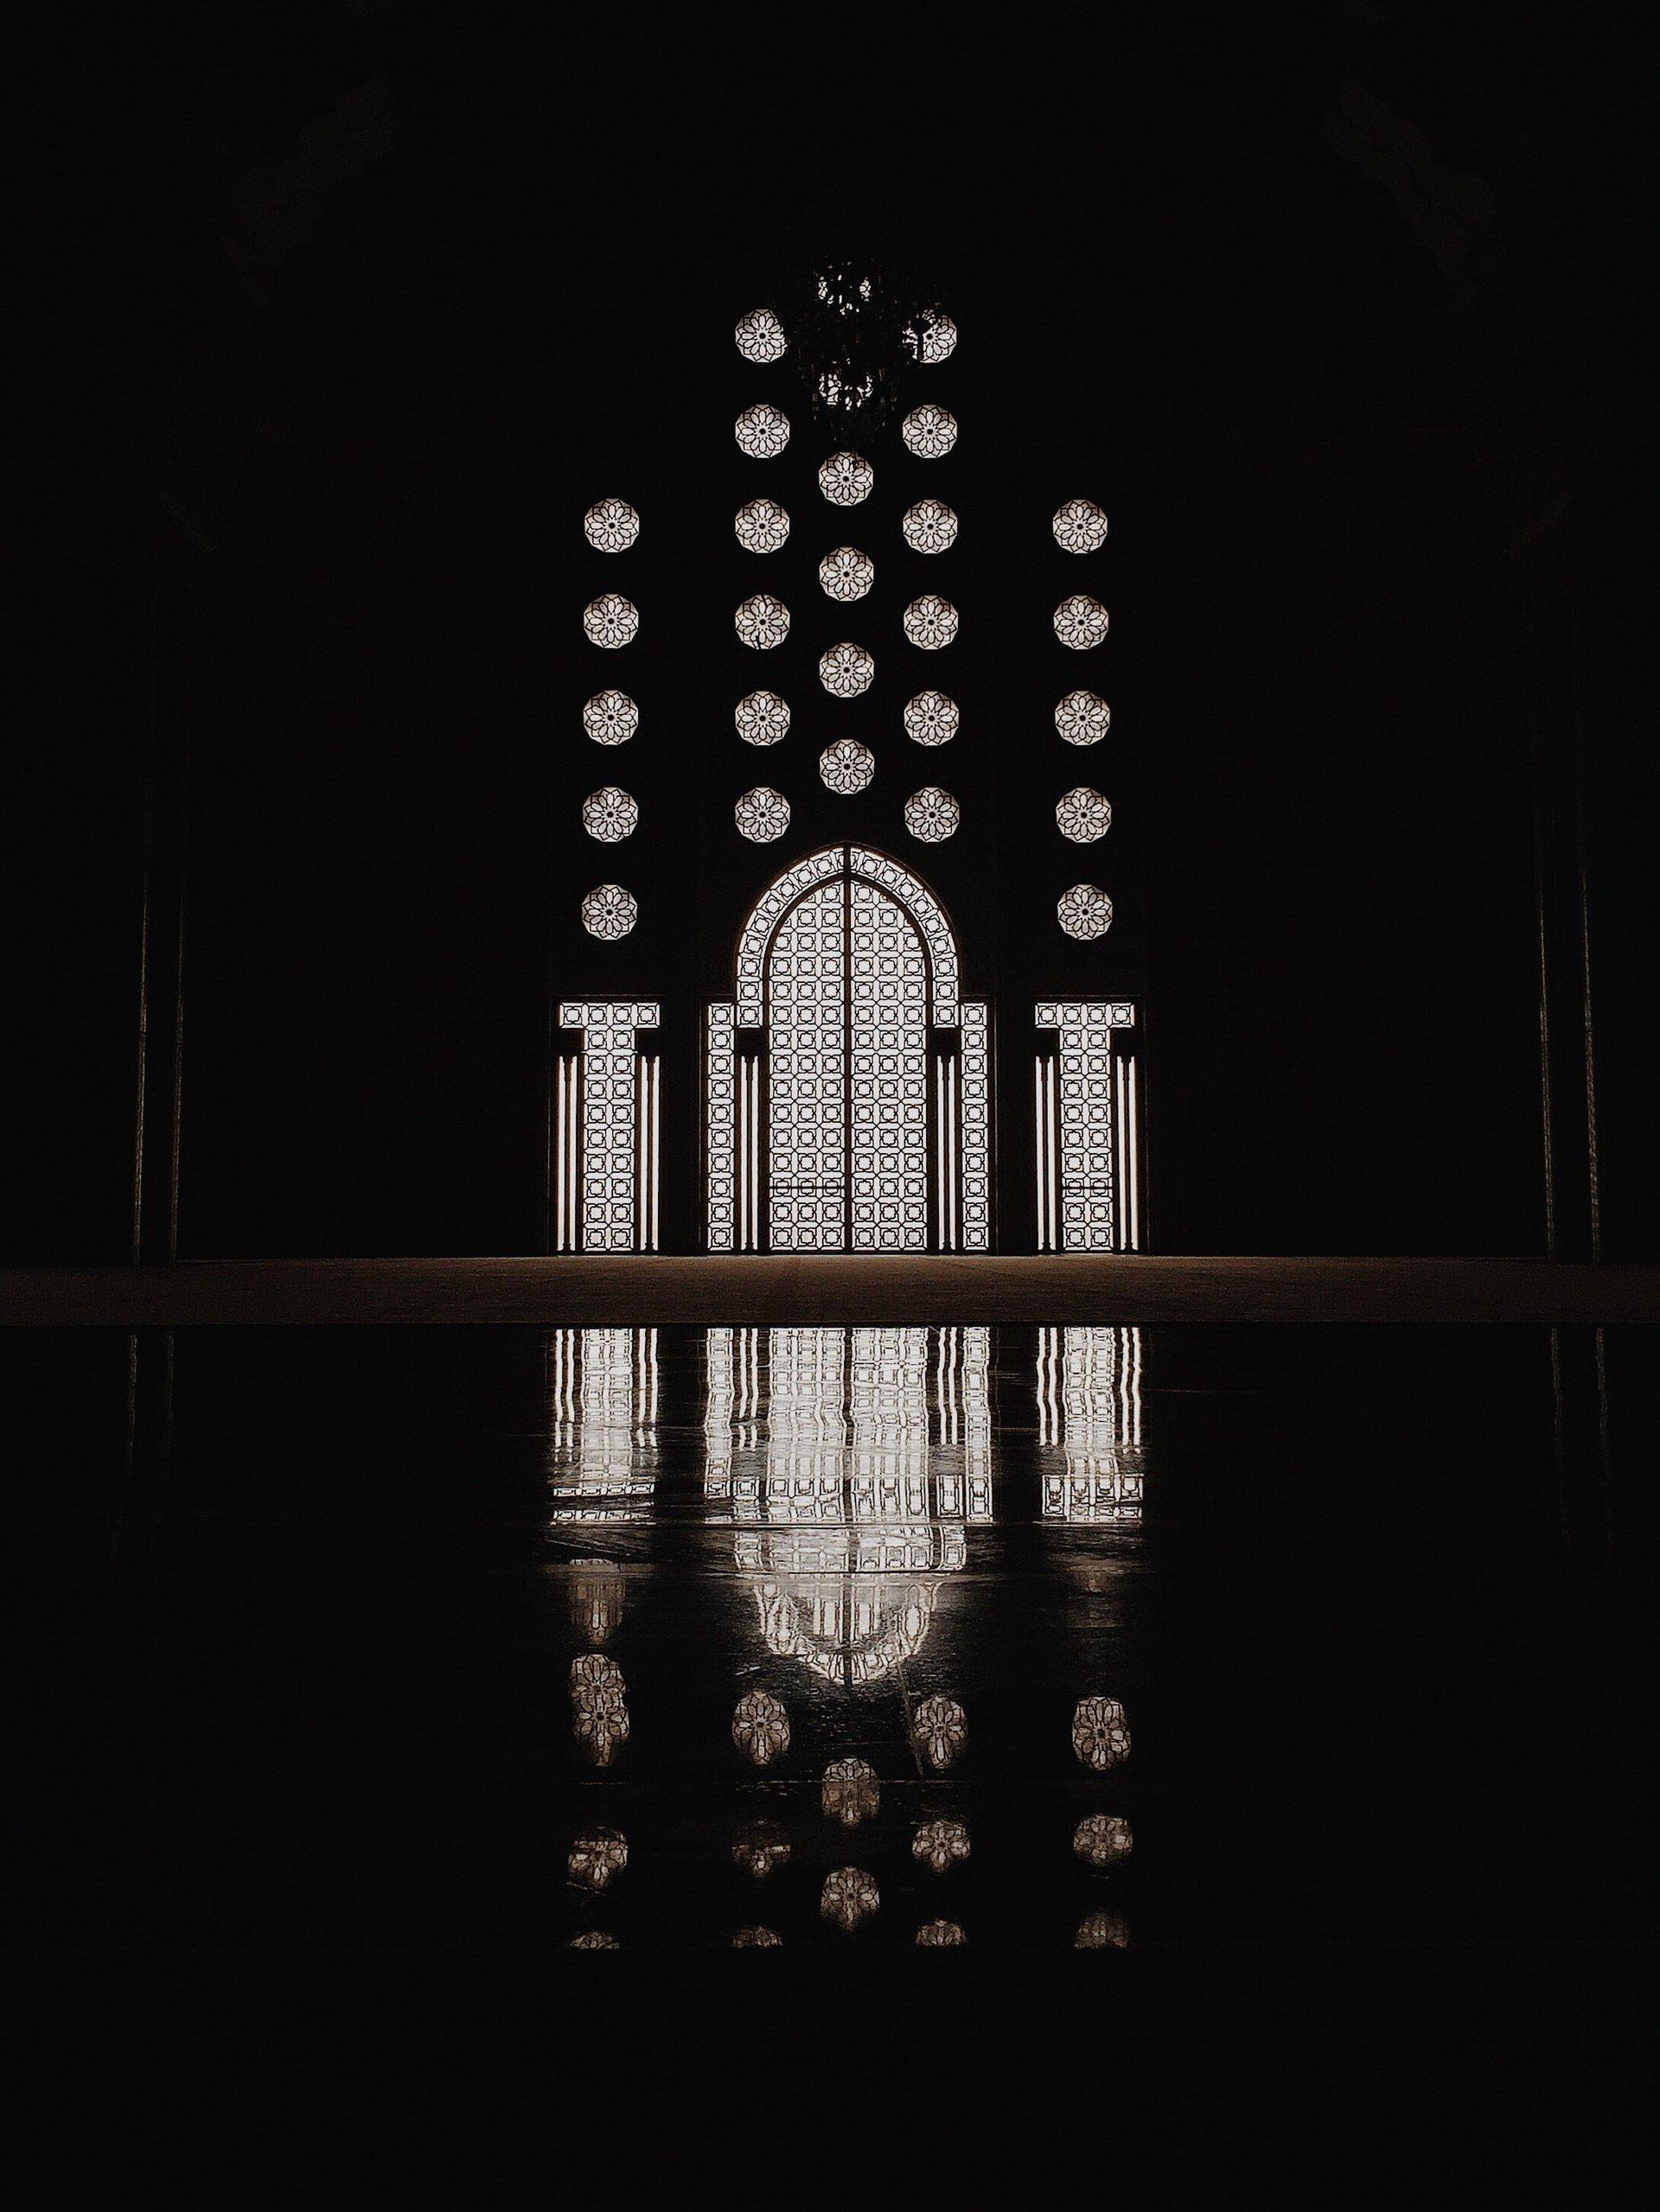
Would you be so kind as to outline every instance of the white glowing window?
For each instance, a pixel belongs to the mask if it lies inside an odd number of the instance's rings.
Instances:
[[[950,507],[937,500],[925,499],[912,505],[902,518],[901,531],[907,545],[914,551],[925,555],[935,555],[949,549],[956,539],[959,526],[957,515]]]
[[[948,645],[956,638],[961,622],[956,609],[939,595],[929,594],[918,597],[906,608],[903,618],[903,631],[911,644],[926,650],[938,650]]]
[[[622,595],[608,592],[594,600],[585,608],[583,617],[584,630],[591,643],[604,649],[618,649],[630,643],[638,633],[640,619],[637,609]]]
[[[943,745],[954,736],[960,725],[960,711],[954,699],[937,690],[923,690],[910,700],[903,713],[907,734],[917,743],[928,746]]]
[[[902,438],[908,449],[919,458],[930,459],[942,456],[951,451],[958,437],[958,424],[954,416],[946,409],[929,403],[914,410],[905,417],[901,427]]]
[[[935,308],[926,311],[905,334],[905,343],[914,357],[923,365],[936,365],[948,359],[958,343],[958,329],[953,318],[942,309]]]
[[[874,562],[857,547],[845,546],[833,550],[820,562],[818,573],[820,585],[827,596],[840,603],[851,603],[865,596],[872,587],[875,573]]]
[[[771,1249],[782,1252],[840,1251],[846,1245],[846,1055],[844,998],[846,961],[846,903],[843,883],[835,881],[809,894],[795,906],[777,931],[768,967],[768,1017],[769,1036],[769,1218]]]
[[[961,807],[953,795],[939,787],[929,786],[916,791],[904,804],[903,813],[907,830],[912,837],[924,843],[940,843],[953,836],[961,824]]]
[[[758,554],[768,554],[780,550],[788,540],[790,526],[788,512],[776,501],[763,497],[751,500],[738,508],[734,519],[734,531],[738,542],[745,550]]]
[[[875,773],[874,757],[867,747],[852,738],[843,738],[826,748],[820,756],[820,775],[827,788],[841,795],[854,795],[867,788]]]
[[[638,903],[628,889],[611,883],[595,887],[582,898],[580,910],[583,926],[589,934],[603,941],[616,941],[631,933],[638,918]]]
[[[740,834],[751,842],[765,844],[775,841],[787,832],[790,819],[788,800],[770,787],[757,786],[743,794],[735,806],[735,822]]]
[[[577,1087],[578,1199],[571,1219],[559,1224],[567,1245],[588,1252],[650,1250],[654,1247],[657,1176],[656,1059],[641,1062],[636,1033],[659,1026],[660,1007],[647,1001],[574,1001],[559,1004],[559,1024],[583,1032]]]
[[[788,734],[791,718],[789,707],[782,698],[769,690],[757,690],[744,696],[735,711],[735,724],[738,736],[750,744],[765,747],[778,743]]]
[[[757,594],[743,602],[735,611],[734,626],[738,641],[755,650],[770,650],[782,644],[788,635],[790,623],[789,611],[783,602],[770,594]]]
[[[831,504],[844,507],[861,504],[870,494],[874,486],[874,472],[870,463],[855,452],[845,451],[830,456],[819,468],[818,481],[822,494]]]
[[[1052,517],[1051,528],[1057,544],[1069,553],[1082,554],[1098,551],[1105,542],[1108,531],[1108,517],[1095,501],[1086,499],[1076,499],[1063,503]]]
[[[1062,601],[1054,611],[1053,622],[1056,635],[1063,645],[1073,650],[1089,650],[1099,645],[1108,635],[1109,624],[1107,609],[1090,595],[1078,594]]]
[[[709,1007],[706,1042],[706,1242],[712,1252],[729,1252],[734,1248],[737,1195],[737,1127],[735,1009],[729,1004],[717,1004]]]
[[[1105,836],[1112,823],[1112,808],[1102,794],[1090,787],[1078,786],[1063,794],[1056,806],[1056,820],[1062,835],[1071,842],[1083,844],[1095,842]]]
[[[1078,747],[1090,746],[1105,737],[1110,726],[1110,711],[1105,699],[1089,689],[1077,689],[1067,694],[1056,705],[1055,718],[1057,732],[1063,741]]]
[[[1118,1099],[1121,1083],[1114,1033],[1133,1027],[1134,1008],[1126,1001],[1040,1002],[1036,1011],[1037,1027],[1058,1031],[1058,1049],[1046,1063],[1039,1055],[1038,1131],[1039,1248],[1076,1252],[1103,1252],[1126,1248],[1125,1220],[1120,1216],[1120,1194],[1132,1135],[1120,1125],[1128,1107]]]
[[[965,1251],[986,1251],[990,1249],[991,1201],[991,1154],[990,1056],[988,1008],[983,1002],[963,1001],[961,1006],[960,1099],[961,1120],[961,1245]]]
[[[638,539],[641,519],[634,507],[626,501],[614,497],[603,500],[591,507],[584,516],[584,527],[588,544],[598,551],[615,552],[628,549]]]
[[[782,411],[767,403],[758,403],[741,411],[734,425],[734,437],[741,450],[751,458],[773,458],[782,452],[790,437],[790,424]]]
[[[1113,919],[1112,901],[1095,885],[1082,883],[1069,887],[1057,902],[1057,917],[1063,934],[1078,941],[1093,941],[1108,932]]]
[[[745,360],[756,365],[768,365],[782,358],[788,344],[782,325],[773,309],[763,306],[748,311],[736,324],[734,337],[737,350]]]
[[[875,666],[873,657],[865,647],[846,641],[829,649],[820,658],[819,665],[820,680],[824,689],[836,698],[848,698],[862,695],[874,680]]]
[[[612,747],[627,742],[637,732],[640,717],[636,702],[618,689],[606,689],[592,696],[584,706],[583,719],[585,734],[595,743]]]
[[[627,792],[614,785],[606,785],[591,794],[583,801],[582,818],[587,835],[603,843],[617,843],[630,836],[639,822],[638,803]]]

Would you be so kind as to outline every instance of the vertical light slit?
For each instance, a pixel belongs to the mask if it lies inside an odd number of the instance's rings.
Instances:
[[[1034,1056],[1034,1112],[1037,1246],[1040,1252],[1047,1249],[1044,1204],[1045,1174],[1044,1151],[1042,1055]]]
[[[1127,1136],[1130,1235],[1131,1249],[1139,1251],[1139,1162],[1137,1061],[1132,1055],[1128,1066],[1129,1123]]]
[[[566,1249],[566,1178],[565,1158],[566,1138],[565,1067],[563,1054],[556,1058],[557,1084],[557,1108],[555,1162],[557,1190],[556,1202],[556,1251],[562,1252]]]
[[[1125,1066],[1123,1055],[1114,1054],[1113,1062],[1115,1111],[1114,1129],[1116,1171],[1113,1203],[1114,1221],[1119,1250],[1126,1249],[1128,1240],[1128,1178],[1127,1166],[1127,1123]]]

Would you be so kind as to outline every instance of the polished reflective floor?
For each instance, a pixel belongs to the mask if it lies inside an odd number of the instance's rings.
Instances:
[[[108,1968],[127,1994],[124,2046],[141,2066],[154,2001],[227,1967],[236,1986],[327,1964],[335,1993],[386,1962],[509,1960],[565,2017],[639,2020],[654,1987],[747,2007],[846,1999],[848,1960],[880,1967],[881,2005],[922,2020],[1017,1985],[1043,2017],[1079,2023],[1220,1960],[1261,1981],[1326,1978],[1325,1960],[1414,1960],[1445,1992],[1475,1959],[1600,1962],[1652,1941],[1656,1911],[1647,1831],[1653,1374],[1638,1331],[1057,1328],[1050,1329],[307,1329],[15,1335],[8,1342],[8,1759],[14,1790],[4,1939],[13,1959],[73,1989]]]

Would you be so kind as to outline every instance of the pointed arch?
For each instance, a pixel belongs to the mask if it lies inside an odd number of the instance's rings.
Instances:
[[[738,1028],[758,1028],[764,1023],[767,955],[773,938],[788,912],[808,894],[827,883],[851,877],[877,885],[904,908],[920,935],[928,956],[932,1019],[938,1027],[958,1027],[961,975],[956,939],[941,905],[925,884],[899,862],[867,846],[850,844],[826,847],[795,864],[762,893],[739,934],[736,979],[737,1021]]]

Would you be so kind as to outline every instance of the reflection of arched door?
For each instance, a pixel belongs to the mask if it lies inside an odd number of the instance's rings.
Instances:
[[[935,900],[909,870],[862,847],[832,847],[797,864],[763,894],[740,940],[737,1004],[711,1008],[709,1035],[709,1236],[712,1249],[884,1253],[989,1246],[988,1039],[985,1005],[960,1001],[956,945]]]

